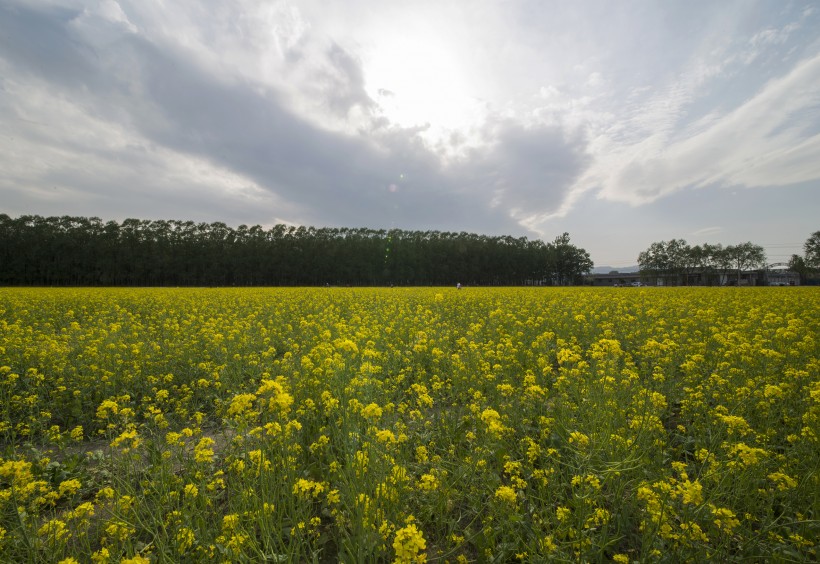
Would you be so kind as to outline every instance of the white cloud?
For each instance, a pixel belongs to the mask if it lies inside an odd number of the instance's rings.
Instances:
[[[716,185],[754,187],[787,185],[820,178],[820,135],[817,128],[820,115],[820,55],[815,55],[800,62],[785,76],[770,80],[750,99],[728,113],[712,112],[683,128],[679,127],[688,106],[694,99],[696,88],[677,86],[654,98],[644,107],[636,105],[623,130],[615,129],[617,136],[604,136],[592,144],[596,161],[587,174],[575,185],[572,195],[596,188],[600,197],[639,205],[686,188]],[[566,213],[576,197],[571,195],[559,211]]]
[[[706,236],[710,236],[715,235],[723,231],[723,227],[714,226],[712,227],[708,227],[699,229],[693,232],[692,231],[692,235],[697,237]]]
[[[128,209],[143,209],[146,214],[151,205],[159,209],[151,215],[203,216],[213,199],[222,203],[227,214],[239,212],[265,218],[256,211],[264,208],[297,213],[296,209],[288,206],[248,177],[197,156],[180,152],[157,144],[126,124],[99,117],[81,103],[76,103],[68,97],[55,96],[48,84],[31,78],[23,80],[6,79],[3,84],[9,102],[2,107],[2,123],[7,131],[15,130],[14,137],[0,136],[0,151],[5,157],[0,182],[0,190],[6,192],[5,203],[7,211],[23,213],[27,210],[24,201],[35,202],[54,213],[69,209],[78,214],[101,205],[113,210],[116,215],[128,214]],[[185,201],[202,203],[184,205]]]
[[[694,8],[684,4],[557,3],[440,2],[432,0],[408,3],[239,0],[228,3],[206,0],[11,0],[0,7],[0,186],[6,210],[58,209],[61,204],[80,213],[122,216],[121,209],[149,209],[153,200],[178,217],[230,214],[245,223],[273,218],[330,225],[377,225],[553,235],[557,225],[590,209],[619,209],[666,201],[721,186],[778,188],[819,178],[818,41],[810,35],[817,17],[802,5],[779,7],[712,3]],[[681,226],[677,233],[693,233],[723,219],[703,219],[703,224]]]

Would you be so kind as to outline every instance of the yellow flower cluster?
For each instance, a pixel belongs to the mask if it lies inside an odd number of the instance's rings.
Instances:
[[[640,289],[538,288],[402,289],[398,288],[178,289],[5,289],[0,295],[0,561],[129,562],[182,561],[427,561],[817,561],[820,529],[815,493],[820,490],[820,294],[813,288],[644,288]]]
[[[426,542],[422,534],[418,529],[415,524],[411,523],[396,532],[393,544],[395,552],[395,558],[394,562],[398,564],[422,563],[427,561],[426,555],[422,552],[426,547]]]

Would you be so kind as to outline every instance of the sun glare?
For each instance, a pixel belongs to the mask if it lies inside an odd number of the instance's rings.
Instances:
[[[437,141],[456,130],[465,130],[480,121],[482,105],[478,99],[471,95],[470,81],[465,68],[454,49],[438,37],[426,36],[414,37],[404,35],[382,37],[363,61],[367,91],[378,102],[385,116],[393,123],[404,127],[429,126],[423,135],[430,141]]]

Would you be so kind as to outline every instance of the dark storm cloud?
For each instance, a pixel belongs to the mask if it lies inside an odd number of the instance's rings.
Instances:
[[[471,155],[472,169],[462,174],[472,174],[476,183],[485,183],[485,190],[497,192],[497,196],[504,204],[504,208],[518,210],[517,216],[527,215],[539,211],[553,209],[559,206],[565,195],[567,187],[572,185],[586,165],[588,158],[584,153],[586,142],[579,136],[570,140],[561,128],[554,126],[525,127],[513,121],[505,120],[490,128],[490,133],[496,141],[490,148]]]
[[[277,91],[233,77],[216,76],[182,49],[170,44],[159,45],[136,33],[127,32],[121,24],[62,9],[40,9],[2,8],[2,57],[19,72],[32,74],[97,117],[135,129],[148,143],[200,158],[250,178],[298,211],[302,220],[321,225],[373,226],[517,233],[524,232],[507,210],[558,205],[567,186],[583,166],[579,145],[567,143],[558,129],[526,128],[505,121],[486,126],[485,136],[492,137],[490,147],[470,152],[467,158],[448,166],[419,139],[420,129],[394,127],[383,118],[373,118],[359,136],[324,130],[290,111]],[[327,107],[342,117],[357,106],[366,114],[376,106],[366,93],[360,62],[335,43],[325,52],[324,70],[317,74]],[[100,179],[83,180],[81,171],[51,171],[44,180],[56,186],[70,184],[74,189],[102,196],[97,203],[122,216]],[[103,145],[75,148],[104,158],[132,162],[135,169],[161,173],[142,162],[146,157],[139,147],[113,150]],[[162,197],[162,184],[139,174],[118,179],[127,183],[134,203]],[[197,208],[211,207],[214,219],[226,210],[225,199],[203,194]],[[167,197],[170,209],[181,209],[176,195]],[[95,209],[95,215],[105,215],[105,209]]]
[[[3,58],[14,60],[18,72],[37,73],[70,87],[81,87],[84,79],[95,76],[94,51],[71,37],[68,32],[67,25],[80,14],[74,10],[55,8],[45,12],[31,10],[20,7],[0,5],[0,52]]]
[[[140,60],[151,62],[143,67],[142,83],[160,118],[144,122],[143,133],[154,141],[181,151],[198,154],[247,175],[308,211],[317,221],[350,224],[374,223],[374,219],[389,216],[397,198],[401,200],[403,214],[411,214],[410,221],[424,219],[417,214],[437,216],[447,195],[425,189],[425,197],[438,201],[436,206],[420,206],[408,196],[412,190],[400,191],[398,196],[385,190],[391,183],[401,182],[401,174],[424,181],[426,185],[448,188],[424,171],[436,164],[427,152],[417,148],[398,131],[392,136],[384,134],[389,146],[386,154],[364,139],[322,130],[297,117],[285,109],[274,92],[259,93],[243,84],[221,84],[194,67],[166,57],[150,45],[140,43],[135,46],[141,51]]]

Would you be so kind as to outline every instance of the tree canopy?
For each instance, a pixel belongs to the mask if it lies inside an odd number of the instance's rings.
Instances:
[[[816,231],[811,234],[804,244],[805,262],[808,268],[820,270],[820,231]]]
[[[804,284],[817,275],[820,270],[820,231],[816,231],[808,237],[803,246],[804,252],[804,256],[793,254],[789,261],[789,268],[800,276],[800,283]]]
[[[683,239],[670,240],[652,243],[649,248],[639,254],[638,261],[642,275],[658,278],[668,285],[689,285],[693,274],[697,273],[698,282],[702,284],[718,284],[727,278],[729,272],[734,272],[739,283],[741,273],[745,270],[765,266],[766,256],[763,247],[749,242],[724,247],[720,244],[707,244],[691,246]]]
[[[469,285],[559,285],[580,284],[593,265],[587,252],[573,245],[567,232],[550,242],[505,236],[489,236],[463,232],[414,231],[355,228],[324,228],[278,225],[266,229],[258,225],[233,228],[221,222],[197,223],[191,221],[127,219],[120,223],[93,217],[47,217],[28,215],[13,218],[0,213],[0,284],[9,285],[258,286],[267,285],[453,285],[457,282]]]

